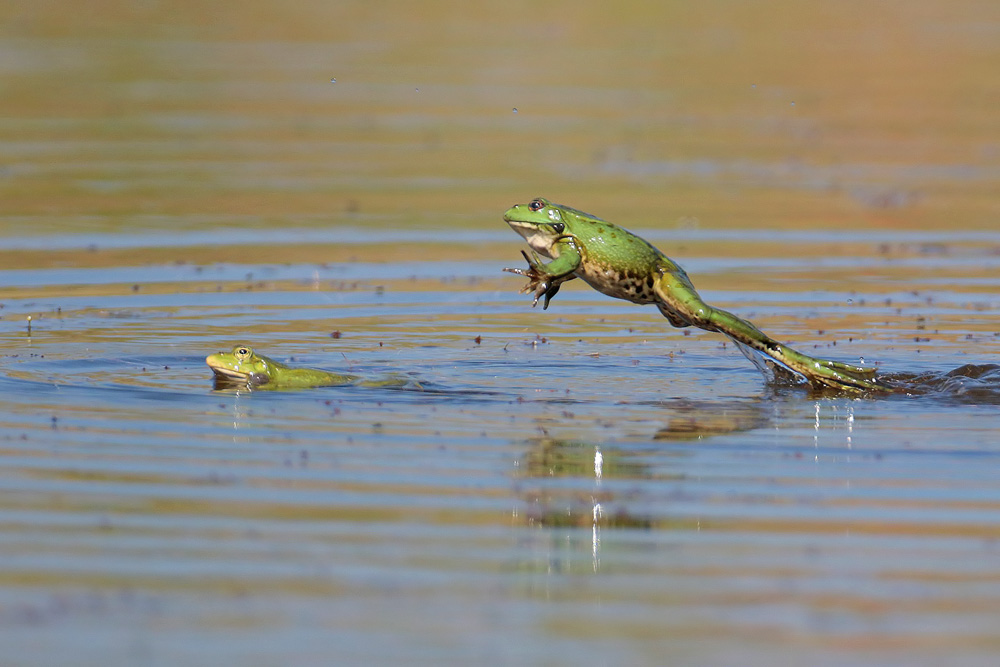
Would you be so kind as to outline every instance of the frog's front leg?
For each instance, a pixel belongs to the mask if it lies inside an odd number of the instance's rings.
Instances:
[[[527,270],[515,268],[505,268],[504,271],[514,273],[529,278],[529,282],[520,292],[525,293],[534,293],[533,307],[537,305],[538,299],[544,296],[543,309],[547,309],[550,301],[559,290],[562,283],[576,278],[575,271],[580,265],[581,255],[571,243],[559,243],[558,248],[558,257],[547,264],[543,264],[539,256],[533,250],[530,254],[521,251],[529,266]]]

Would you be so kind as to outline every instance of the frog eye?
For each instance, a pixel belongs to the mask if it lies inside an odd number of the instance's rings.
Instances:
[[[553,229],[555,232],[560,234],[564,231],[565,227],[565,223],[555,223],[551,225]]]
[[[530,211],[538,211],[545,207],[545,202],[540,199],[535,199],[529,203],[528,207]]]
[[[236,351],[236,356],[241,358],[245,358],[251,356],[251,350],[246,347],[239,347]]]

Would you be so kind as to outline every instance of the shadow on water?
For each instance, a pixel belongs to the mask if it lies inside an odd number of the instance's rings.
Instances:
[[[760,399],[749,401],[713,401],[705,402],[681,401],[676,405],[666,426],[658,430],[653,437],[654,440],[694,440],[724,434],[751,431],[768,426],[771,421]]]

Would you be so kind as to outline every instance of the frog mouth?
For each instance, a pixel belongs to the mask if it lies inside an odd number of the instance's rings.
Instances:
[[[251,372],[244,372],[222,367],[213,367],[214,377],[216,388],[226,388],[234,386],[250,388],[258,387],[270,383],[271,379],[267,374]]]
[[[515,219],[505,218],[505,220],[511,227],[520,232],[523,230],[538,230],[539,226],[537,223],[523,221]]]
[[[212,370],[218,378],[242,380],[247,380],[251,377],[249,373],[238,371],[223,367],[212,367]]]

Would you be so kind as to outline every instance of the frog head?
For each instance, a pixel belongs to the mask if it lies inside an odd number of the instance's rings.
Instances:
[[[532,249],[546,257],[551,257],[549,250],[556,241],[573,236],[589,225],[600,220],[584,212],[540,198],[536,198],[527,204],[518,204],[507,210],[504,215],[504,220],[529,243]]]
[[[221,352],[207,356],[205,361],[210,367],[218,380],[224,380],[228,382],[244,382],[254,385],[266,384],[272,375],[274,363],[266,357],[257,354],[248,346],[244,344],[233,346],[231,352]]]

